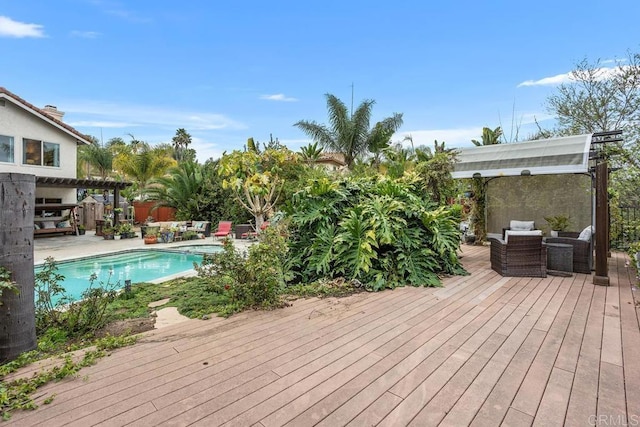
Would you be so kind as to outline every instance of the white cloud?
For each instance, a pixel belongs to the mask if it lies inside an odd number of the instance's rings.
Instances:
[[[22,38],[29,37],[40,38],[45,37],[43,25],[19,22],[5,16],[0,16],[0,37],[7,37]]]
[[[73,30],[75,31],[71,31],[70,36],[73,37],[85,38],[92,39],[96,38],[101,35],[99,32],[89,31],[81,31]]]
[[[517,85],[517,87],[530,86],[550,86],[574,82],[573,72],[567,72],[569,73],[560,74],[555,76],[547,77],[537,80],[527,80]],[[616,63],[618,65],[613,67],[601,67],[595,70],[595,72],[599,80],[602,80],[610,78],[620,73],[630,66],[626,65],[619,65],[619,64],[627,60],[624,59],[620,60],[609,60],[601,61],[600,64]]]
[[[197,157],[200,162],[204,162],[210,158],[217,159],[221,158],[224,151],[216,143],[208,142],[201,138],[196,137],[192,137],[192,141],[191,148],[195,149]]]
[[[435,139],[440,143],[445,142],[446,148],[454,148],[464,146],[471,146],[471,139],[479,139],[482,134],[482,126],[475,128],[444,129],[422,130],[416,130],[403,132],[399,132],[393,135],[392,141],[402,142],[403,146],[407,146],[411,143],[403,139],[408,136],[412,137],[414,147],[424,145],[433,148]]]
[[[194,112],[166,109],[143,105],[123,105],[107,103],[82,102],[64,106],[63,110],[68,113],[74,113],[81,121],[94,122],[134,123],[138,126],[151,126],[159,128],[185,128],[190,131],[205,130],[233,129],[237,130],[246,129],[245,125],[221,114],[206,112]]]
[[[556,85],[567,83],[571,82],[572,78],[571,77],[571,72],[562,74],[550,77],[546,77],[538,80],[527,80],[517,85],[517,87],[535,86]]]
[[[138,126],[137,124],[126,122],[101,121],[74,121],[72,122],[68,122],[69,125],[75,127],[89,127],[110,128],[125,128]]]
[[[273,94],[271,95],[262,95],[261,94],[260,99],[266,100],[277,101],[289,102],[293,102],[297,101],[297,99],[292,97],[288,97],[283,94]]]

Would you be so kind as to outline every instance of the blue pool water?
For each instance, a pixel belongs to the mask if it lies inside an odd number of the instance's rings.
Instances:
[[[203,253],[210,254],[222,251],[222,245],[201,244],[199,245],[188,245],[176,246],[172,248],[174,250],[191,252],[198,253]]]
[[[195,253],[188,251],[137,250],[117,254],[97,256],[89,258],[57,262],[58,273],[66,277],[61,285],[65,288],[66,292],[76,300],[80,299],[83,291],[88,288],[90,283],[89,279],[93,272],[97,275],[97,279],[92,286],[97,287],[102,282],[106,285],[108,279],[112,285],[119,282],[117,288],[123,288],[126,280],[131,280],[132,283],[151,281],[175,274],[185,272],[193,269],[193,262],[202,262],[202,253]],[[36,274],[41,270],[42,266],[37,266],[35,270]]]

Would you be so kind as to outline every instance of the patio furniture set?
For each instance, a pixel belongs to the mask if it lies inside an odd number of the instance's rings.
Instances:
[[[541,230],[537,230],[533,221],[518,221],[514,220],[510,222],[510,227],[503,230],[503,238],[490,238],[491,248],[490,254],[491,268],[503,276],[532,277],[545,277],[549,274],[556,275],[569,275],[574,272],[590,274],[592,265],[592,244],[593,228],[589,226],[579,233],[567,232],[560,232],[559,237],[543,237]]]
[[[183,240],[186,236],[205,237],[211,236],[211,225],[210,221],[166,221],[162,222],[150,222],[145,225],[141,226],[141,238],[146,239],[155,236],[158,241],[166,243],[170,242]]]

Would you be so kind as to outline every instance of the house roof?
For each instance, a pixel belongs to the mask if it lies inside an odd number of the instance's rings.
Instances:
[[[457,157],[458,161],[454,166],[452,178],[470,178],[475,176],[488,177],[530,175],[587,173],[589,168],[589,154],[592,136],[591,134],[512,143],[473,147],[459,149]]]
[[[346,166],[346,160],[345,162],[344,154],[336,152],[323,152],[315,162],[318,163],[331,163],[335,164],[339,166]]]
[[[5,88],[0,86],[0,99],[6,99],[43,120],[47,122],[76,139],[78,143],[87,144],[92,144],[90,138],[75,129],[69,125],[53,117],[44,110],[37,107],[11,92]]]

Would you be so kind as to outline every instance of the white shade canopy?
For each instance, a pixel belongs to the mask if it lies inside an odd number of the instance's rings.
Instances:
[[[452,178],[471,178],[475,176],[487,177],[556,174],[588,173],[589,164],[589,154],[592,134],[581,135],[513,143],[482,146],[458,149],[457,162],[452,173]]]

